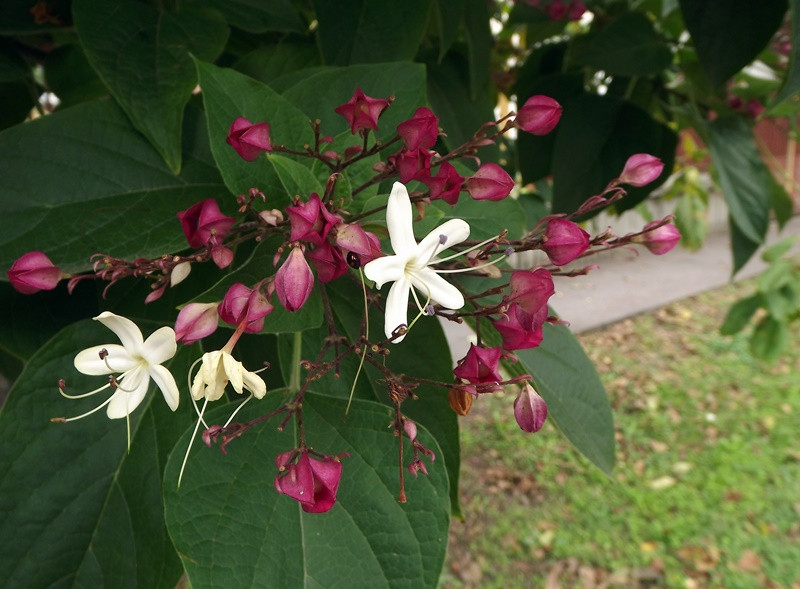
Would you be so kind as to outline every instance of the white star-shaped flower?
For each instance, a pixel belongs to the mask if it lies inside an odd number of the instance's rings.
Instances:
[[[387,225],[394,255],[381,257],[373,260],[364,266],[364,274],[380,288],[387,282],[393,282],[386,299],[385,310],[385,334],[388,339],[400,325],[407,325],[407,313],[409,293],[413,294],[421,313],[429,303],[435,303],[447,309],[454,310],[461,308],[465,303],[463,296],[459,290],[439,276],[432,265],[445,260],[436,257],[440,252],[467,239],[470,232],[469,224],[460,219],[450,219],[432,231],[418,243],[414,237],[412,205],[406,187],[397,181],[393,186],[388,202],[386,216]],[[423,306],[413,289],[420,293],[427,302]],[[394,344],[400,342],[404,336],[393,339]]]
[[[125,418],[144,400],[151,378],[160,389],[169,407],[175,412],[179,403],[179,391],[174,378],[168,369],[160,365],[175,356],[177,349],[174,330],[169,327],[159,328],[144,341],[141,331],[131,320],[109,312],[104,312],[95,318],[116,334],[122,344],[107,344],[91,347],[78,353],[74,360],[74,366],[80,372],[87,375],[115,375],[113,384],[109,383],[92,392],[77,397],[89,396],[114,385],[115,391],[109,399],[90,412],[91,413],[107,405],[106,413],[110,419]]]

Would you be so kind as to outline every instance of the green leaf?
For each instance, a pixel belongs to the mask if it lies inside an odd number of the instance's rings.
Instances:
[[[743,233],[730,215],[729,216],[728,223],[731,242],[731,248],[733,256],[733,268],[732,275],[734,275],[744,267],[744,266],[760,247],[762,243],[752,241]]]
[[[760,295],[756,294],[739,300],[731,306],[720,329],[720,334],[728,336],[733,335],[739,332],[745,327],[759,307],[761,303],[761,299]]]
[[[88,59],[112,94],[131,119],[135,127],[145,135],[162,155],[171,169],[177,172],[181,167],[181,134],[183,111],[197,83],[196,74],[189,53],[206,60],[213,60],[219,55],[226,43],[229,31],[226,23],[218,12],[183,4],[178,12],[161,12],[149,4],[132,0],[109,2],[102,0],[75,0],[72,5],[75,24]]]
[[[52,0],[43,4],[29,0],[4,0],[3,7],[0,11],[0,35],[25,35],[29,34],[38,35],[51,33],[70,24],[70,2],[66,0]],[[38,15],[34,15],[32,11],[34,7],[38,7]]]
[[[271,85],[274,80],[282,76],[300,71],[320,64],[320,58],[316,45],[309,41],[305,42],[292,40],[274,44],[264,45],[243,56],[234,63],[232,68],[269,86],[280,93],[278,88]]]
[[[198,0],[190,3],[194,5],[208,7],[219,11],[230,25],[251,33],[262,33],[270,31],[303,33],[308,29],[291,0],[270,0],[266,3],[262,0]]]
[[[703,245],[708,233],[707,206],[707,196],[701,188],[688,185],[684,180],[683,184],[685,191],[678,197],[675,212],[675,223],[681,234],[681,244],[688,249],[697,250]],[[681,183],[680,179],[675,181]]]
[[[798,299],[797,294],[790,284],[785,284],[780,288],[772,290],[763,294],[764,306],[767,311],[773,318],[782,323],[787,323],[791,320],[792,314],[798,310]]]
[[[673,166],[677,135],[664,124],[656,121],[647,113],[629,103],[614,98],[590,95],[584,95],[566,105],[557,129],[553,158],[553,177],[554,189],[553,212],[569,213],[574,211],[588,198],[604,189],[609,181],[619,176],[628,157],[636,153],[647,153],[660,158],[664,163],[664,171],[658,180],[642,188],[626,187],[628,194],[614,205],[620,212],[634,207],[668,178]]]
[[[350,587],[435,587],[447,548],[448,511],[447,478],[438,461],[429,467],[430,476],[406,477],[407,504],[398,503],[397,439],[389,428],[393,415],[388,407],[357,399],[345,417],[346,402],[308,393],[303,404],[303,419],[307,440],[319,453],[336,454],[345,453],[337,503],[325,514],[304,514],[296,501],[275,491],[272,483],[278,472],[274,465],[275,455],[296,448],[298,434],[292,419],[284,431],[276,431],[278,417],[247,432],[228,446],[226,455],[198,444],[189,460],[180,491],[168,482],[176,478],[182,457],[175,451],[166,469],[165,501],[167,525],[195,589],[225,586],[248,587],[282,586],[319,588],[346,585]],[[243,421],[262,415],[277,407],[284,395],[275,390],[263,401],[249,404],[237,417]],[[435,441],[422,429],[421,440],[439,454]],[[223,420],[228,412],[209,412],[210,423]],[[186,434],[177,447],[189,443]],[[406,461],[410,453],[406,442]]]
[[[790,281],[792,276],[792,264],[786,259],[778,259],[769,266],[757,279],[759,289],[762,293],[766,293],[778,290]]]
[[[787,222],[791,219],[794,214],[794,201],[787,191],[778,181],[772,173],[768,174],[770,190],[770,205],[775,214],[775,218],[778,225],[779,230],[783,229]]]
[[[483,0],[469,0],[464,3],[464,15],[465,35],[469,52],[470,99],[476,100],[483,89],[490,84],[490,62],[492,51],[493,39],[489,24],[490,16],[487,3]]]
[[[257,187],[270,197],[271,206],[280,208],[289,204],[294,194],[287,194],[280,176],[267,155],[252,162],[244,161],[225,141],[231,125],[236,118],[243,117],[253,122],[269,122],[272,145],[285,145],[289,148],[299,150],[306,144],[313,144],[314,137],[306,116],[285,99],[264,84],[232,70],[197,61],[198,78],[202,88],[212,154],[228,189],[234,194],[246,193],[252,187]]]
[[[753,61],[764,48],[780,25],[787,10],[787,0],[777,0],[759,3],[748,0],[680,0],[680,5],[686,26],[691,35],[701,62],[709,78],[714,86],[719,86],[734,74]]]
[[[26,80],[20,80],[11,82],[0,82],[0,129],[4,129],[20,123],[25,120],[35,106],[36,102],[35,98],[36,90],[31,82]]]
[[[534,387],[547,403],[549,416],[575,448],[605,473],[610,475],[615,461],[615,449],[613,417],[605,390],[593,365],[576,339],[564,325],[552,326],[547,323],[544,327],[544,338],[540,347],[515,352],[520,362],[516,373],[527,372],[533,375]]]
[[[436,23],[439,34],[439,61],[441,61],[457,37],[460,26],[464,18],[463,14],[464,10],[462,3],[449,0],[434,0],[434,13],[436,17]]]
[[[672,54],[669,47],[664,43],[656,32],[650,19],[640,12],[626,12],[613,21],[591,40],[582,55],[583,63],[612,75],[633,76],[642,76],[658,74],[672,63]]]
[[[800,90],[800,44],[793,42],[791,46],[789,70],[782,87],[769,106],[769,110],[772,111],[789,99],[796,96]],[[790,8],[792,34],[795,39],[800,32],[800,12],[797,0],[790,0]]]
[[[57,95],[60,101],[59,108],[62,109],[83,102],[103,97],[108,95],[108,90],[89,63],[80,45],[64,45],[53,50],[47,57],[44,65],[45,77],[50,90]]]
[[[797,241],[797,237],[788,237],[772,245],[764,250],[762,254],[762,259],[766,262],[771,263],[776,261],[786,254],[794,246]]]
[[[777,359],[788,344],[789,338],[789,332],[788,327],[771,316],[767,315],[757,325],[750,339],[750,348],[754,356],[765,361],[771,362]]]
[[[7,268],[23,253],[34,249],[44,251],[67,273],[90,268],[89,257],[97,251],[121,258],[154,257],[185,248],[185,241],[175,214],[204,198],[218,196],[223,186],[209,153],[201,118],[195,109],[187,109],[185,166],[180,176],[174,176],[147,141],[135,130],[120,109],[109,100],[83,104],[4,131],[0,135],[0,212],[5,224],[0,241],[0,267]]]
[[[770,206],[769,183],[769,173],[755,144],[752,131],[742,119],[737,117],[721,117],[710,124],[710,149],[712,160],[718,173],[721,187],[733,221],[742,233],[753,243],[762,243],[768,226]]]
[[[358,63],[374,63],[410,60],[415,56],[426,29],[431,0],[409,0],[386,3],[367,0],[341,0],[337,2],[314,0],[313,4],[319,24],[318,35],[320,49],[325,63],[335,65],[348,65]]]
[[[109,330],[93,320],[74,324],[59,333],[30,360],[11,391],[0,416],[0,532],[15,539],[0,554],[0,582],[5,588],[67,586],[139,588],[173,588],[183,572],[164,525],[161,489],[163,465],[180,432],[190,424],[193,415],[185,399],[179,413],[173,414],[154,385],[143,403],[131,416],[132,449],[126,450],[126,420],[108,420],[103,411],[71,424],[50,423],[50,417],[77,415],[101,403],[97,397],[75,401],[61,398],[55,385],[60,376],[66,379],[69,393],[82,392],[103,384],[104,377],[87,377],[76,372],[72,364],[76,353],[88,346],[117,339]],[[188,353],[175,359],[170,367],[180,382],[188,367]]]

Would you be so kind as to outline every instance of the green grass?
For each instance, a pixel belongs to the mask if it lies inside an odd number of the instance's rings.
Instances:
[[[520,431],[513,418],[511,394],[482,397],[462,424],[464,465],[461,490],[465,520],[453,522],[450,550],[441,585],[448,587],[545,587],[547,576],[567,587],[605,583],[620,587],[789,587],[800,584],[800,449],[797,443],[800,420],[800,350],[796,337],[786,354],[774,365],[764,365],[750,356],[745,333],[731,339],[716,332],[730,303],[750,290],[748,284],[721,289],[581,337],[582,342],[597,365],[615,410],[618,461],[611,480],[580,457],[551,425],[531,436]]]

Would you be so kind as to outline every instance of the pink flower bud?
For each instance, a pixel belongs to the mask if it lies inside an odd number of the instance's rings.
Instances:
[[[234,254],[232,250],[221,244],[211,245],[211,256],[212,260],[218,268],[223,269],[230,265],[233,262]]]
[[[619,183],[629,184],[636,187],[644,186],[656,180],[661,174],[664,166],[660,159],[654,156],[642,153],[633,155],[629,157],[618,180]]]
[[[218,314],[217,309],[218,303],[189,303],[180,310],[175,325],[175,337],[176,341],[189,345],[213,333],[218,328]]]
[[[548,316],[548,308],[546,303],[533,313],[526,312],[518,303],[512,303],[506,313],[497,321],[492,324],[501,335],[503,342],[502,347],[507,350],[517,350],[534,348],[540,345],[543,338],[542,327]]]
[[[294,312],[301,308],[305,303],[313,289],[314,277],[300,247],[293,247],[283,264],[276,273],[274,283],[276,293],[282,305],[289,311]]]
[[[634,237],[632,241],[643,244],[651,252],[656,255],[662,255],[668,252],[675,247],[681,238],[680,232],[674,225],[670,223],[648,230],[648,228],[658,225],[662,221],[655,221],[646,225],[641,235]]]
[[[328,234],[333,226],[342,222],[342,218],[329,212],[316,193],[312,193],[307,202],[297,202],[293,205],[286,208],[291,225],[290,241],[305,241],[320,246],[326,239]]]
[[[235,222],[235,218],[223,215],[214,199],[209,198],[194,205],[187,210],[176,213],[190,248],[199,248],[207,245],[214,238],[214,244],[220,244],[232,226]]]
[[[404,149],[389,158],[389,162],[395,165],[398,172],[401,182],[405,184],[413,180],[419,180],[424,181],[432,176],[430,171],[432,155],[427,149],[420,149],[410,150]]]
[[[318,246],[306,254],[308,259],[315,268],[318,279],[323,283],[327,283],[343,275],[347,272],[348,267],[343,255],[340,250],[326,241],[320,246]]]
[[[423,107],[419,107],[415,112],[412,118],[398,125],[397,130],[398,134],[402,139],[408,150],[414,150],[419,148],[430,149],[435,145],[438,135],[438,119],[430,109]]]
[[[278,209],[273,209],[259,212],[259,216],[264,223],[271,226],[276,226],[284,220],[283,213]]]
[[[755,99],[750,99],[747,104],[747,110],[748,114],[751,118],[756,119],[764,112],[765,108],[762,103]]]
[[[404,418],[402,422],[403,427],[405,432],[408,437],[412,442],[416,439],[417,435],[417,428],[416,424],[412,421],[406,418]]]
[[[343,465],[337,457],[326,456],[321,460],[309,457],[308,451],[304,450],[300,453],[296,464],[279,464],[280,473],[276,476],[274,484],[277,491],[298,501],[305,512],[312,513],[321,513],[329,511],[335,503]],[[279,454],[278,459],[285,461],[292,453]]]
[[[533,388],[530,384],[525,383],[519,395],[514,402],[514,412],[515,418],[520,428],[525,432],[532,433],[539,431],[544,424],[547,416],[547,406],[544,400]]]
[[[583,2],[580,0],[573,0],[569,8],[568,17],[569,20],[574,21],[580,20],[587,9]]]
[[[570,263],[586,251],[589,246],[590,238],[587,232],[571,221],[561,218],[556,218],[549,221],[542,238],[542,247],[554,265],[560,266]]]
[[[254,161],[264,152],[268,152],[272,151],[271,141],[269,136],[270,128],[269,124],[265,122],[253,124],[246,118],[239,117],[235,119],[230,128],[226,141],[230,145],[234,148],[238,155],[247,161]]]
[[[543,307],[547,307],[548,301],[555,291],[551,274],[545,268],[538,268],[532,271],[523,270],[513,272],[510,281],[509,295],[505,301],[516,303],[527,313],[537,313]]]
[[[499,362],[502,352],[501,347],[489,348],[479,347],[471,344],[466,356],[460,360],[454,371],[455,376],[473,384],[488,383],[496,383],[503,380],[499,373]]]
[[[336,233],[335,244],[339,247],[348,252],[352,252],[358,255],[359,259],[360,265],[364,265],[374,259],[383,255],[380,249],[380,243],[377,237],[373,234],[364,230],[357,224],[346,224],[342,223],[336,229]]]
[[[469,193],[471,197],[477,200],[485,200],[498,201],[507,197],[510,193],[514,186],[514,181],[504,169],[498,165],[493,163],[486,163],[481,166],[475,174],[464,182],[464,187]]]
[[[560,0],[552,0],[550,4],[547,9],[548,17],[551,21],[558,21],[563,19],[567,15],[568,9],[566,5]]]
[[[550,97],[542,95],[536,95],[529,98],[519,110],[514,121],[517,127],[529,133],[536,135],[544,135],[552,131],[559,121],[561,117],[563,109],[559,103]]]
[[[191,271],[191,264],[188,260],[180,263],[176,264],[170,273],[170,286],[174,287],[175,286],[180,283],[188,277]]]
[[[346,103],[334,109],[335,112],[343,117],[347,121],[350,126],[352,135],[361,130],[370,130],[377,131],[378,127],[378,120],[384,110],[390,105],[390,101],[386,99],[378,99],[367,96],[358,87],[350,100]]]
[[[245,331],[249,333],[257,333],[262,331],[265,323],[264,318],[274,310],[273,306],[259,289],[252,289],[240,283],[235,283],[227,291],[218,308],[220,318],[230,325],[237,326],[246,319],[247,323]]]
[[[42,290],[51,290],[56,287],[62,276],[62,272],[42,251],[31,251],[18,258],[7,272],[8,278],[13,288],[24,294],[32,294]]]
[[[422,182],[430,189],[430,200],[441,199],[451,205],[455,205],[457,203],[461,189],[464,183],[464,178],[457,172],[455,167],[448,162],[442,162],[436,176],[422,179]]]

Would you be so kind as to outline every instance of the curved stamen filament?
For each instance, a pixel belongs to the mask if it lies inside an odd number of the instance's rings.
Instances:
[[[506,257],[505,255],[478,265],[465,268],[447,269],[433,269],[435,272],[440,274],[445,273],[461,273],[476,270],[495,265]]]
[[[432,261],[436,264],[452,260],[466,254],[494,241],[499,238],[501,234],[498,235],[483,241],[477,244],[459,252],[455,253],[443,258]],[[429,265],[435,256],[431,256],[431,260],[428,261]]]
[[[177,484],[177,487],[180,488],[181,483],[184,472],[192,446],[199,428],[200,424],[204,422],[202,417],[208,404],[208,398],[206,398],[202,408],[199,412],[199,418],[192,433],[188,447],[182,463]],[[208,428],[207,424],[205,428]]]
[[[68,422],[78,420],[88,416],[98,411],[104,407],[109,404],[113,397],[113,394],[112,396],[95,408],[80,415],[68,418],[60,419],[58,420],[64,422]],[[105,386],[110,386],[109,384]]]
[[[235,416],[245,405],[249,401],[253,398],[253,394],[251,393],[244,399],[232,413],[228,419],[222,427],[225,428],[230,424]]]
[[[79,399],[91,396],[97,393],[110,387],[112,383],[108,383],[92,391],[85,393],[77,395],[73,395],[67,394],[64,390],[59,387],[59,391],[62,396],[68,399]]]

